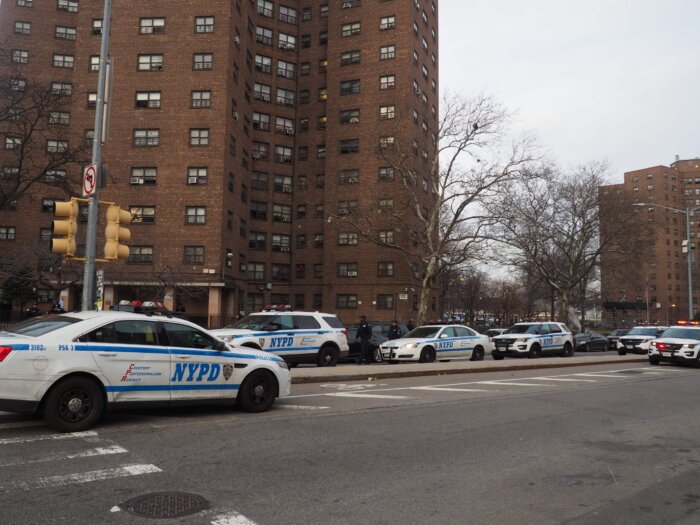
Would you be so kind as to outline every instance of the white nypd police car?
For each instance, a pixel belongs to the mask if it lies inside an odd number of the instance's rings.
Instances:
[[[21,412],[42,412],[49,425],[60,431],[71,432],[87,429],[96,423],[106,407],[126,407],[133,405],[205,402],[235,403],[244,410],[255,412],[267,410],[277,398],[290,395],[290,373],[284,360],[268,353],[230,346],[193,323],[179,319],[122,312],[85,312],[36,317],[13,326],[0,334],[0,411]]]
[[[381,344],[380,349],[383,359],[390,363],[405,361],[432,362],[436,359],[441,360],[462,359],[483,360],[485,354],[490,345],[488,337],[462,325],[435,325],[420,326],[409,332],[402,339],[389,340]]]
[[[493,359],[500,360],[507,356],[512,357],[519,357],[538,358],[544,355],[557,355],[563,357],[572,357],[575,351],[574,337],[565,324],[553,322],[522,322],[514,325],[499,335],[493,338],[494,349],[492,355]]]
[[[335,366],[339,360],[347,357],[349,351],[347,332],[342,323],[335,315],[315,312],[267,310],[250,314],[237,322],[222,329],[212,330],[215,335],[225,341],[237,345],[263,350],[282,357],[293,367],[301,363],[314,363],[320,366]]]
[[[672,326],[665,330],[660,338],[649,341],[648,357],[650,364],[657,365],[661,362],[667,362],[675,364],[686,364],[700,367],[700,327],[697,321],[679,321],[679,325]]]

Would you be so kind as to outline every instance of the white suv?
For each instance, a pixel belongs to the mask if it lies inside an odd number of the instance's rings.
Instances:
[[[660,338],[649,341],[648,356],[650,364],[657,365],[661,362],[668,362],[676,364],[688,364],[696,367],[700,367],[700,326],[691,321],[667,329]]]
[[[565,324],[552,322],[524,322],[515,324],[500,335],[493,338],[494,348],[492,355],[493,359],[500,360],[506,357],[519,357],[538,358],[545,354],[556,355],[563,357],[570,357],[574,355],[575,348],[573,336]]]
[[[646,354],[649,350],[649,344],[651,340],[660,337],[667,328],[666,326],[635,326],[628,333],[618,339],[617,345],[618,355],[626,355],[628,352]]]
[[[297,311],[262,311],[251,314],[231,325],[211,332],[223,340],[232,344],[266,351],[281,356],[291,367],[302,363],[314,363],[320,366],[335,366],[339,360],[347,357],[349,350],[346,331],[341,321],[333,314]]]

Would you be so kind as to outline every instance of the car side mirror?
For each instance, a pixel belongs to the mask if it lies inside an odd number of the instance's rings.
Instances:
[[[218,341],[215,341],[214,349],[218,351],[225,351],[227,348],[226,343],[222,341],[216,340]]]
[[[448,338],[449,336],[446,334],[441,334],[440,337],[440,339]]]

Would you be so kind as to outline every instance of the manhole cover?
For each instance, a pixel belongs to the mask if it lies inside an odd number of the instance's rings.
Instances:
[[[121,508],[139,517],[161,519],[177,518],[194,514],[209,507],[209,502],[202,497],[194,494],[179,492],[159,492],[140,496],[132,499],[120,505]]]

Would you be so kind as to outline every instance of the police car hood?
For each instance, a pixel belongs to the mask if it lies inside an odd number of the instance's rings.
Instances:
[[[512,341],[518,339],[528,339],[532,338],[541,337],[541,335],[537,334],[521,333],[519,334],[514,333],[510,334],[503,334],[493,337],[493,341],[505,340]]]
[[[674,345],[686,345],[695,346],[700,345],[700,340],[693,339],[677,338],[660,338],[653,341],[656,344],[662,343]]]
[[[244,329],[228,328],[221,329],[211,330],[211,332],[218,336],[224,335],[229,336],[257,335],[270,335],[272,332],[261,331],[257,330]]]
[[[388,340],[382,345],[385,346],[397,347],[413,343],[418,344],[422,344],[428,342],[435,342],[440,341],[440,339],[434,338],[402,338],[393,340]]]
[[[637,340],[650,341],[648,340],[656,339],[656,336],[652,335],[626,335],[620,337],[619,340],[621,342]]]

